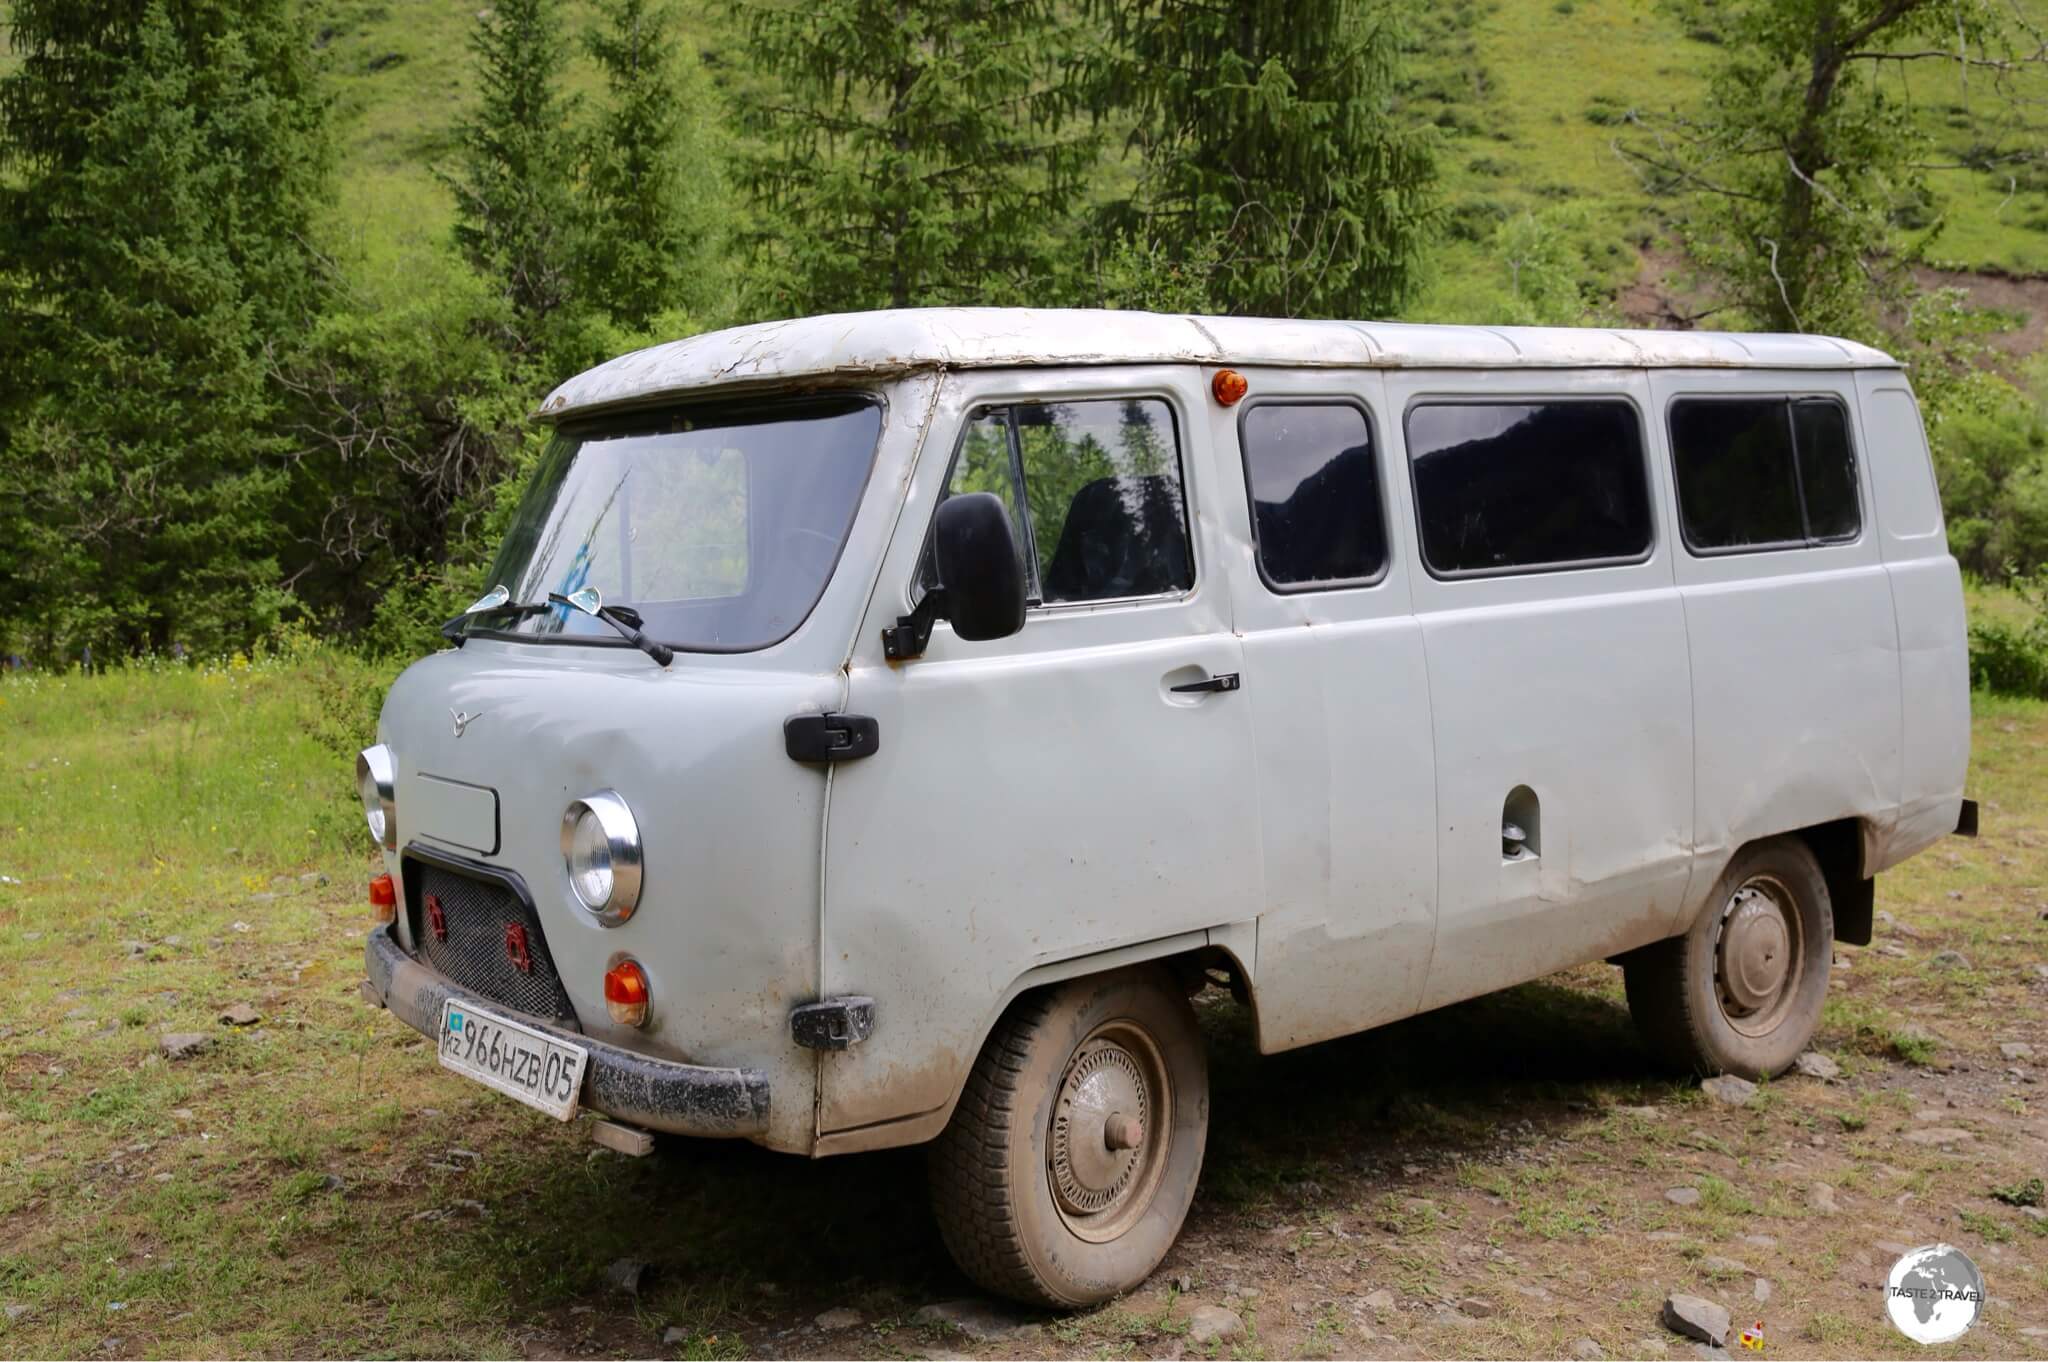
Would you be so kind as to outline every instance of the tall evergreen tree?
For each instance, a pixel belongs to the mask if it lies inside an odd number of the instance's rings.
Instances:
[[[758,305],[784,314],[920,304],[1032,302],[1058,262],[1059,231],[1096,153],[1091,134],[1057,123],[1056,85],[1072,39],[1056,0],[808,0],[804,3],[749,4],[731,0],[730,11],[745,33],[747,52],[767,87],[742,95],[740,124],[752,140],[742,155],[741,180],[756,210],[745,240],[766,283]]]
[[[500,0],[480,15],[471,43],[481,101],[477,111],[458,126],[458,164],[445,178],[457,198],[456,242],[472,266],[502,290],[514,318],[505,343],[518,357],[542,359],[573,299],[577,152],[571,121],[573,102],[561,90],[568,49],[557,0]]]
[[[268,341],[306,318],[318,272],[308,244],[331,164],[303,18],[293,0],[15,0],[8,35],[23,64],[0,84],[0,140],[11,176],[0,198],[0,323],[10,334],[8,429],[0,440],[0,551],[10,591],[0,601],[0,627],[18,650],[64,654],[85,643],[122,649],[183,643],[204,649],[243,642],[274,624],[282,600],[273,559],[275,512],[286,460],[268,368]]]
[[[1391,313],[1413,290],[1437,208],[1435,160],[1430,132],[1404,123],[1393,106],[1400,47],[1399,10],[1393,0],[1090,0],[1089,12],[1108,29],[1108,56],[1089,64],[1087,101],[1100,115],[1132,117],[1140,177],[1133,193],[1110,212],[1113,225],[1181,259],[1216,252],[1216,276],[1208,292],[1235,311],[1258,314],[1365,317]]]
[[[633,331],[645,331],[662,312],[702,308],[712,297],[714,270],[708,256],[724,212],[722,167],[711,133],[715,118],[710,90],[694,53],[676,33],[672,9],[658,0],[599,0],[600,26],[587,37],[587,47],[604,75],[605,97],[586,147],[585,233],[577,252],[582,288],[590,302]]]

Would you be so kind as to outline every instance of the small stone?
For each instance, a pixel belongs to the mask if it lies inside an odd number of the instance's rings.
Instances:
[[[1724,1307],[1699,1297],[1682,1294],[1668,1296],[1662,1308],[1661,1321],[1665,1327],[1681,1336],[1719,1347],[1725,1343],[1729,1332],[1730,1314]]]
[[[1588,1337],[1581,1337],[1574,1340],[1571,1346],[1572,1355],[1587,1362],[1601,1362],[1607,1356],[1598,1343]]]
[[[1664,1198],[1675,1205],[1684,1206],[1692,1206],[1699,1203],[1701,1195],[1697,1189],[1690,1187],[1675,1187],[1665,1191]]]
[[[125,1311],[128,1302],[115,1300],[107,1302],[106,1309],[110,1312],[118,1312]]]
[[[836,1331],[857,1328],[863,1321],[863,1317],[859,1311],[848,1307],[837,1307],[822,1312],[815,1316],[813,1322],[819,1330]]]
[[[190,1108],[177,1108],[171,1110],[170,1115],[176,1120],[183,1122],[188,1122],[196,1120],[196,1114]]]
[[[323,1174],[320,1186],[323,1191],[334,1193],[340,1193],[346,1190],[346,1180],[339,1175],[332,1173]]]
[[[1969,970],[1972,966],[1968,958],[1957,950],[1943,950],[1930,957],[1929,964],[1935,968]]]
[[[1673,1231],[1654,1231],[1645,1235],[1646,1240],[1653,1243],[1669,1243],[1682,1242],[1687,1236],[1681,1232]]]
[[[1753,1280],[1753,1297],[1758,1304],[1767,1303],[1772,1297],[1772,1284],[1766,1279],[1760,1277]]]
[[[241,921],[236,921],[231,924],[231,930],[240,933],[247,933],[250,929],[249,924]]]
[[[147,944],[139,941],[127,941],[122,943],[122,947],[126,955],[132,958],[143,957],[147,952]]]
[[[1751,1275],[1751,1269],[1737,1260],[1717,1255],[1706,1255],[1699,1260],[1699,1267],[1711,1277],[1730,1276]]]
[[[1396,1301],[1391,1291],[1385,1287],[1373,1291],[1364,1297],[1364,1304],[1374,1311],[1377,1316],[1384,1317],[1396,1309]]]
[[[1202,1347],[1214,1342],[1227,1342],[1242,1337],[1245,1333],[1244,1321],[1235,1312],[1220,1306],[1205,1305],[1193,1311],[1189,1317],[1187,1340],[1193,1346]]]
[[[1834,1215],[1840,1212],[1833,1187],[1824,1183],[1814,1183],[1810,1189],[1809,1200],[1812,1210],[1823,1215]]]
[[[622,1258],[613,1261],[605,1270],[606,1281],[613,1289],[636,1297],[640,1294],[648,1273],[649,1265],[644,1261],[628,1258]]]
[[[1999,1050],[2002,1057],[2008,1060],[2021,1061],[2033,1059],[2034,1050],[2031,1046],[2022,1042],[2005,1042],[1999,1044]]]
[[[993,1342],[1009,1338],[1025,1326],[1025,1322],[991,1302],[966,1298],[930,1304],[921,1308],[912,1316],[912,1323],[924,1325],[938,1325],[955,1329],[977,1342]]]
[[[274,892],[259,892],[248,895],[248,901],[252,903],[267,903],[277,901],[278,895]]]
[[[1487,1318],[1493,1316],[1497,1311],[1496,1305],[1486,1299],[1477,1297],[1469,1297],[1458,1300],[1456,1307],[1459,1312],[1471,1318]]]
[[[1766,1249],[1773,1249],[1777,1247],[1778,1241],[1772,1236],[1765,1234],[1749,1234],[1741,1237],[1741,1242],[1754,1247]]]
[[[1906,1132],[1904,1138],[1909,1142],[1925,1146],[1953,1145],[1971,1140],[1975,1137],[1969,1131],[1954,1127],[1935,1126]]]
[[[1891,943],[1883,943],[1874,948],[1876,953],[1891,958],[1903,959],[1909,957],[1909,952],[1903,948]]]
[[[263,1019],[254,1008],[244,1003],[237,1003],[228,1007],[219,1014],[217,1019],[220,1024],[233,1027],[253,1026]]]
[[[157,1173],[153,1176],[153,1180],[159,1183],[168,1183],[174,1180],[174,1175],[167,1171]]]
[[[162,1032],[159,1037],[159,1050],[168,1059],[175,1061],[185,1059],[202,1053],[211,1047],[214,1038],[203,1033]]]
[[[1169,1285],[1174,1291],[1180,1294],[1188,1294],[1194,1290],[1194,1280],[1191,1275],[1183,1273],[1170,1278]]]
[[[1736,1106],[1746,1106],[1757,1094],[1757,1084],[1733,1075],[1721,1075],[1705,1080],[1700,1089],[1709,1099],[1725,1105]]]
[[[11,1324],[29,1314],[29,1306],[17,1303],[8,1303],[0,1311]]]
[[[1825,1055],[1809,1050],[1799,1055],[1794,1062],[1794,1069],[1802,1075],[1825,1081],[1840,1077],[1841,1071],[1838,1063]]]
[[[680,1346],[688,1342],[691,1336],[687,1330],[679,1326],[671,1325],[665,1328],[661,1336],[661,1342],[664,1347],[675,1347]]]

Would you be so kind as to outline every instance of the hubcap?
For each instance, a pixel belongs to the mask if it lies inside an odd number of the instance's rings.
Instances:
[[[1803,947],[1795,899],[1788,888],[1772,876],[1754,876],[1737,889],[1723,907],[1715,949],[1716,983],[1722,1014],[1736,1030],[1755,1037],[1775,1028],[1796,990]]]
[[[1076,1050],[1063,1078],[1053,1108],[1047,1148],[1047,1169],[1056,1207],[1069,1228],[1082,1238],[1101,1243],[1120,1235],[1147,1209],[1163,1166],[1167,1132],[1157,1124],[1170,1108],[1163,1062],[1150,1037],[1133,1023],[1119,1021],[1097,1029]]]

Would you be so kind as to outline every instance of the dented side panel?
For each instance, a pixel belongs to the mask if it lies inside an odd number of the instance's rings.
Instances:
[[[1867,845],[1885,843],[1896,821],[1901,775],[1899,652],[1892,587],[1880,554],[1878,505],[1872,485],[1870,440],[1860,431],[1855,439],[1863,528],[1852,543],[1714,555],[1680,552],[1676,564],[1689,637],[1698,753],[1696,768],[1698,862],[1682,925],[1688,924],[1734,851],[1758,838],[1851,817],[1862,820]],[[1857,411],[1854,375],[1816,371],[1803,373],[1660,373],[1650,376],[1660,407],[1684,394],[1834,396]]]

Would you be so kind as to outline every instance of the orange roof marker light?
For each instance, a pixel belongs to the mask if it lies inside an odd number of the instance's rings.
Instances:
[[[1218,404],[1227,407],[1235,405],[1247,395],[1249,384],[1244,375],[1234,369],[1223,369],[1216,372],[1211,383],[1212,393]]]

